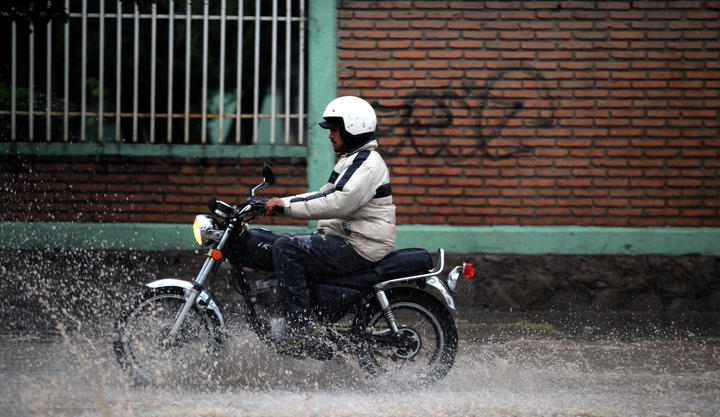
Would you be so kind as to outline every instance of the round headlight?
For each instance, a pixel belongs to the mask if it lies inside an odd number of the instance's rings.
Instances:
[[[211,241],[208,237],[207,231],[214,228],[214,221],[212,217],[208,215],[197,215],[195,219],[193,226],[193,231],[195,239],[200,246],[205,246],[211,243]]]

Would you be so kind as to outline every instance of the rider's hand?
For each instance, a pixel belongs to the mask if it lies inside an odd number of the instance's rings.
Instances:
[[[274,197],[270,199],[265,203],[265,208],[266,214],[271,215],[278,213],[282,213],[284,210],[284,204],[281,199],[277,198],[278,197]]]

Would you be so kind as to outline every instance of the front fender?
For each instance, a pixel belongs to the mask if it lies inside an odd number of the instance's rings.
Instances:
[[[146,287],[152,290],[176,288],[184,293],[185,291],[193,288],[193,284],[190,282],[178,279],[168,278],[158,280],[145,284]],[[225,330],[225,325],[224,318],[220,310],[216,301],[212,297],[212,296],[203,290],[199,295],[196,301],[196,304],[201,307],[211,311],[216,316],[223,331]]]

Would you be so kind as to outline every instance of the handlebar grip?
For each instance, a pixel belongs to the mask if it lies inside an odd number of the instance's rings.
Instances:
[[[258,200],[251,203],[250,203],[253,208],[253,209],[260,210],[260,209],[264,210],[265,208],[266,202],[269,200],[265,199],[263,200]]]
[[[264,199],[262,200],[258,200],[251,203],[250,203],[253,209],[255,210],[262,211],[264,212],[268,199]],[[270,215],[279,214],[280,214],[284,213],[284,209],[283,207],[275,206],[270,213]]]
[[[265,199],[261,200],[254,201],[249,203],[254,211],[259,211],[266,212],[266,204],[269,199]],[[280,214],[284,213],[284,208],[279,206],[274,206],[269,214],[270,215]]]

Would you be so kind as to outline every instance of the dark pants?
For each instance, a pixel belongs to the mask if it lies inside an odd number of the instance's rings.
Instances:
[[[304,319],[311,318],[313,314],[308,291],[308,280],[312,281],[314,276],[321,275],[343,275],[369,268],[373,264],[356,253],[350,244],[338,237],[319,234],[289,234],[281,237],[275,241],[272,250],[275,272],[287,302],[288,313],[291,319]]]

